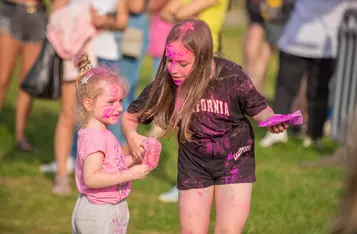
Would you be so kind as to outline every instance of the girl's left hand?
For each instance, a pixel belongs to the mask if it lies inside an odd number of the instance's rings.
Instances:
[[[287,129],[289,125],[285,122],[285,123],[278,124],[270,127],[268,127],[268,130],[272,133],[277,133],[275,134],[283,132]]]

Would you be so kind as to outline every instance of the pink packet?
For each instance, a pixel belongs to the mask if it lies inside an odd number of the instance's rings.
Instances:
[[[299,125],[303,124],[303,117],[300,110],[290,114],[284,115],[275,115],[268,119],[259,123],[258,127],[270,127],[285,122],[291,125]]]
[[[161,143],[154,137],[150,137],[143,141],[142,146],[143,146],[145,150],[144,157],[142,163],[143,164],[148,165],[151,169],[152,170],[156,168],[158,164],[161,151],[162,147]]]

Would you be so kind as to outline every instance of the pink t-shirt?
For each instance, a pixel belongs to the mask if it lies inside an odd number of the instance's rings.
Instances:
[[[91,188],[87,188],[84,182],[83,169],[84,160],[90,153],[101,152],[104,154],[101,171],[108,172],[118,172],[123,170],[127,170],[124,160],[124,156],[121,148],[116,138],[110,130],[102,130],[90,128],[83,128],[78,133],[78,148],[75,173],[77,187],[80,193],[85,194],[90,202],[96,204],[115,204],[126,198],[129,194],[131,189],[131,183],[127,182],[122,184],[104,188],[95,189]]]
[[[166,40],[168,35],[170,31],[173,27],[173,24],[164,21],[160,19],[160,17],[158,13],[156,13],[152,18],[150,25],[149,36],[149,45],[148,49],[149,55],[156,58],[160,58],[163,54],[166,43]]]

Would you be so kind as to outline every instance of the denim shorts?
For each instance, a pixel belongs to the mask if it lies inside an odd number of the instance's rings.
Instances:
[[[8,35],[13,37],[19,41],[26,43],[37,43],[41,41],[45,38],[46,34],[46,27],[48,19],[46,11],[45,6],[39,2],[32,6],[24,3],[17,3],[4,0],[0,0],[0,35]]]

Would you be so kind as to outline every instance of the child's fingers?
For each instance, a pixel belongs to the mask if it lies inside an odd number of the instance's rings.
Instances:
[[[289,126],[290,125],[286,122],[285,123],[284,121],[283,126],[286,130]]]
[[[283,124],[279,124],[278,126],[279,132],[283,132],[286,128]]]

